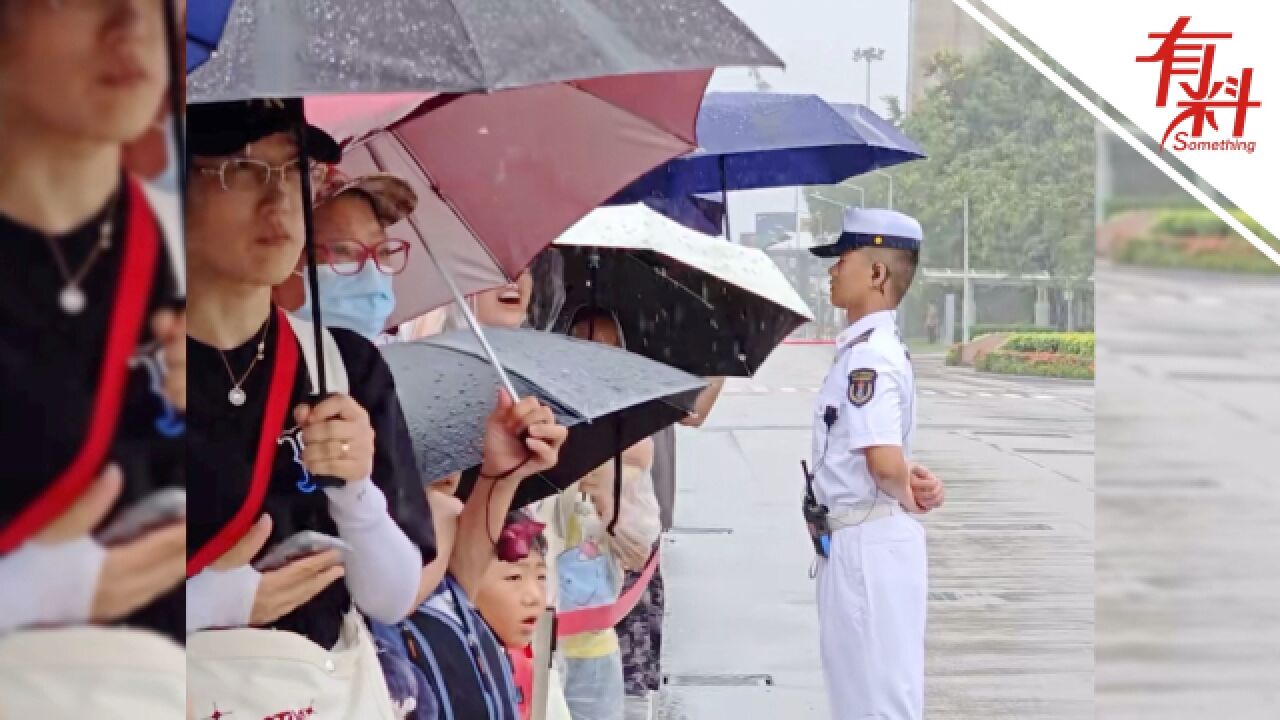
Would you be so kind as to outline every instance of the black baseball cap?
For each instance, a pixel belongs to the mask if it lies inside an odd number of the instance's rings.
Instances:
[[[283,132],[292,133],[299,119],[304,118],[303,101],[299,98],[265,99],[195,104],[188,105],[186,115],[187,153],[193,157],[232,155],[248,145],[270,135]],[[331,135],[314,125],[306,124],[307,153],[311,159],[325,163],[338,163],[341,159],[341,148]]]

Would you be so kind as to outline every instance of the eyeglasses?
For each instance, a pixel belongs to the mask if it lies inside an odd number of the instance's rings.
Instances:
[[[199,171],[204,175],[218,177],[223,191],[259,191],[269,186],[274,178],[278,176],[280,182],[291,187],[301,187],[300,161],[296,159],[279,165],[272,165],[263,161],[247,158],[232,158],[224,161],[215,167],[200,167]],[[310,160],[308,164],[310,170],[313,186],[318,185],[324,180],[327,174],[327,167]]]
[[[322,244],[316,247],[318,261],[328,264],[339,275],[355,275],[362,271],[368,260],[372,259],[379,271],[387,275],[397,275],[406,269],[410,245],[408,241],[397,239],[388,239],[368,247],[357,241],[345,240]]]

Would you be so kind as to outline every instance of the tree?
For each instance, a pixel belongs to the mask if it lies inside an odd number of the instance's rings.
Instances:
[[[1046,271],[1063,283],[1088,276],[1093,271],[1094,120],[1043,76],[995,40],[981,53],[967,60],[945,51],[936,55],[927,73],[935,82],[901,122],[902,130],[923,147],[930,157],[893,168],[895,208],[912,215],[922,223],[926,239],[921,264],[927,267],[960,268],[962,261],[962,198],[970,197],[970,265],[976,269],[1021,272]],[[866,176],[852,180],[866,190],[868,206],[883,206],[887,183],[881,178]],[[826,228],[838,227],[840,211],[829,203],[810,201],[810,208]],[[857,192],[835,186],[811,191],[825,198],[857,205]]]

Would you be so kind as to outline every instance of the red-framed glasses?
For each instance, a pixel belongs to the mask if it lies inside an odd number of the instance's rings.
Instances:
[[[387,275],[397,275],[406,269],[410,245],[408,241],[400,239],[387,239],[370,247],[353,240],[343,240],[317,245],[317,261],[328,265],[339,275],[355,275],[362,271],[368,261],[372,259],[379,271]]]

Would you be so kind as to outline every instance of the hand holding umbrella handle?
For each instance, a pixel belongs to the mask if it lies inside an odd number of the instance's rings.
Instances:
[[[347,484],[345,480],[334,476],[315,474],[311,474],[310,479],[313,484],[321,488],[339,488],[343,487]],[[309,408],[313,408],[320,403],[336,395],[336,393],[329,392],[322,395],[313,395],[305,401]],[[327,420],[331,418],[323,418]]]

